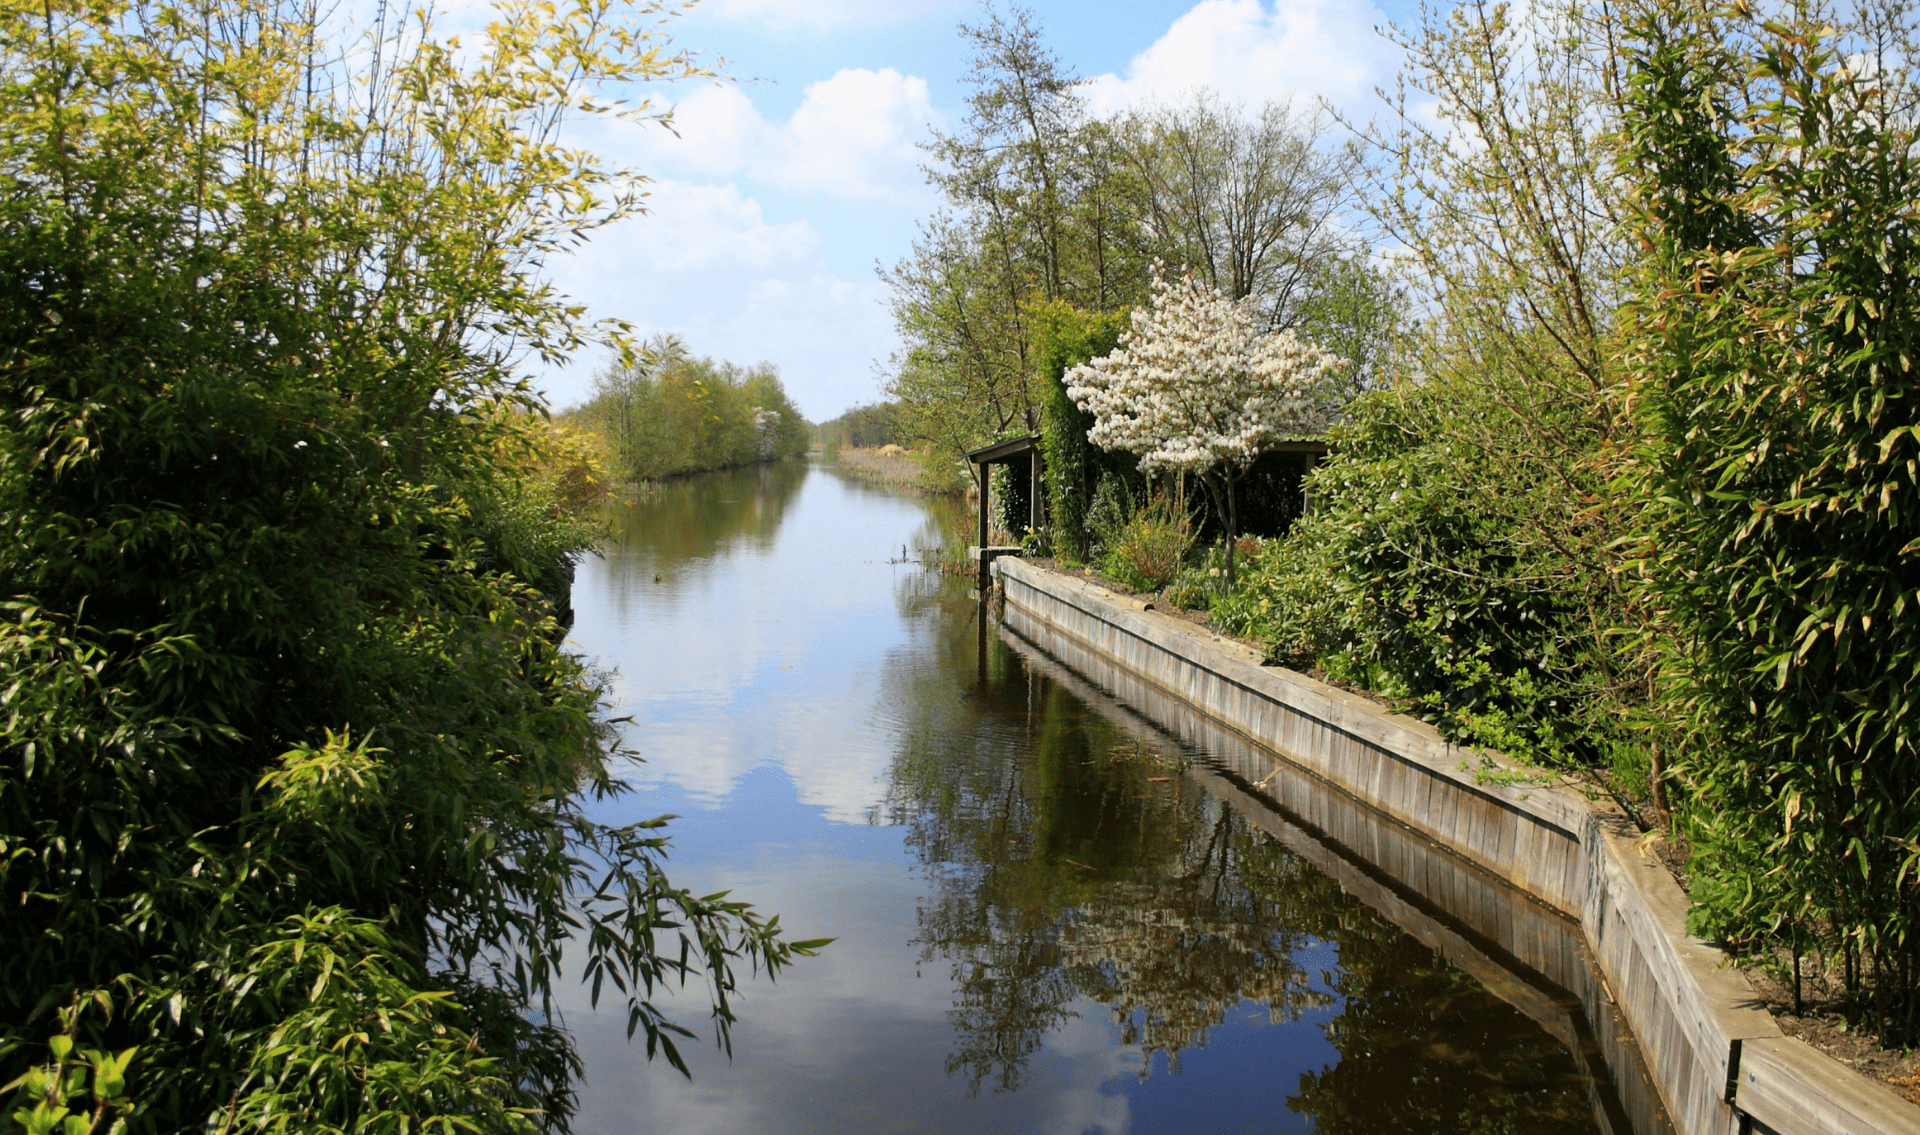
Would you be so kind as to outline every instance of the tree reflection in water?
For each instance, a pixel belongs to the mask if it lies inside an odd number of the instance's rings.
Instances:
[[[1339,945],[1339,970],[1333,983],[1344,1004],[1323,1028],[1341,1057],[1336,1064],[1300,1076],[1300,1089],[1287,1106],[1315,1118],[1314,1130],[1332,1135],[1372,1135],[1383,1130],[1484,1133],[1554,1132],[1593,1129],[1591,1083],[1571,1053],[1536,1024],[1372,910],[1335,890],[1322,915],[1325,936]]]
[[[1591,1130],[1590,1087],[1574,1057],[1543,1030],[1182,776],[1179,750],[1141,742],[1043,676],[1028,673],[996,638],[983,679],[961,697],[928,689],[891,691],[914,720],[893,769],[889,818],[905,826],[930,887],[918,916],[923,960],[950,963],[956,988],[949,1074],[964,1075],[972,1090],[1014,1091],[1048,1036],[1090,1003],[1105,1007],[1124,1044],[1139,1047],[1143,1081],[1162,1052],[1170,1074],[1242,1005],[1264,1006],[1270,1022],[1289,1023],[1317,1010],[1339,1062],[1302,1076],[1288,1105],[1326,1132]],[[966,619],[943,619],[942,653],[974,649]],[[954,603],[953,589],[925,583],[903,587],[904,603]],[[942,684],[940,668],[922,668],[905,682]]]
[[[711,558],[724,548],[746,543],[769,548],[787,509],[810,470],[803,460],[787,460],[672,479],[642,487],[635,498],[610,504],[610,534],[602,550],[617,566],[628,567],[644,563],[648,571],[672,572],[690,561]]]

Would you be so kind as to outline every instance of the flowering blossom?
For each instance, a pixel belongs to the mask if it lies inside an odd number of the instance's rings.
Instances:
[[[781,415],[778,411],[756,407],[753,416],[753,425],[756,437],[756,450],[760,461],[770,460],[774,455],[778,442],[777,431],[780,425]]]
[[[1187,276],[1170,282],[1156,264],[1150,307],[1133,311],[1130,327],[1114,352],[1066,373],[1067,396],[1096,419],[1088,439],[1099,447],[1138,453],[1141,472],[1178,471],[1205,473],[1225,463],[1243,468],[1275,441],[1324,431],[1330,410],[1326,379],[1348,366],[1343,359],[1288,332],[1264,333],[1255,309]]]

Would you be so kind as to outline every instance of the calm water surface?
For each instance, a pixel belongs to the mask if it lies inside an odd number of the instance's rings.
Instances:
[[[915,562],[943,542],[941,507],[868,487],[821,466],[788,465],[682,481],[621,510],[605,557],[583,563],[574,591],[576,646],[604,667],[642,763],[627,772],[637,790],[601,810],[617,822],[676,812],[671,874],[681,885],[732,890],[780,918],[793,937],[838,936],[821,956],[745,987],[731,1063],[704,1037],[687,1045],[692,1082],[624,1041],[624,1014],[567,1007],[588,1068],[579,1132],[1047,1132],[1589,1132],[1597,1129],[1586,1067],[1547,1033],[1211,797],[1180,768],[1201,755],[1141,742],[991,636],[982,661],[969,580],[941,577]],[[704,1031],[704,1001],[682,1001],[681,1022]]]

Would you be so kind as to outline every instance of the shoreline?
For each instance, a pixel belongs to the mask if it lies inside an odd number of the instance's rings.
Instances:
[[[1592,800],[1563,784],[1517,786],[1483,782],[1472,766],[1505,768],[1500,756],[1451,746],[1429,725],[1303,675],[1261,664],[1259,652],[1103,588],[1017,559],[1002,559],[995,569],[1005,597],[1003,624],[1024,637],[1057,636],[1255,742],[1287,765],[1300,767],[1580,922],[1594,961],[1612,988],[1676,1129],[1687,1135],[1723,1135],[1750,1120],[1780,1135],[1833,1131],[1875,1135],[1920,1132],[1920,1106],[1782,1030],[1726,953],[1685,933],[1686,896],[1666,868],[1646,855],[1626,814],[1610,802]]]

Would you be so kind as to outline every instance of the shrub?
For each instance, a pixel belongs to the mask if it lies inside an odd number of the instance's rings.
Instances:
[[[1189,568],[1180,572],[1166,588],[1164,594],[1167,602],[1177,608],[1193,611],[1209,611],[1218,599],[1218,588],[1214,580],[1203,571]]]
[[[1223,630],[1264,640],[1273,661],[1336,668],[1398,692],[1457,741],[1503,750],[1521,759],[1552,763],[1600,759],[1610,737],[1594,677],[1604,648],[1585,616],[1577,587],[1586,568],[1539,540],[1530,516],[1551,505],[1530,493],[1530,481],[1514,481],[1505,457],[1461,444],[1460,417],[1478,413],[1474,388],[1438,381],[1430,386],[1363,395],[1331,435],[1336,447],[1310,480],[1318,511],[1252,556],[1245,579],[1213,605],[1213,618]]]
[[[1045,380],[1046,398],[1042,406],[1041,444],[1045,457],[1048,521],[1056,553],[1069,562],[1091,562],[1099,538],[1093,513],[1094,499],[1105,478],[1136,479],[1137,458],[1128,453],[1105,451],[1092,444],[1087,435],[1095,423],[1092,415],[1072,404],[1062,379],[1067,370],[1113,350],[1126,321],[1122,313],[1087,313],[1060,302],[1041,306],[1033,316],[1034,365]]]
[[[1357,623],[1342,619],[1341,605],[1357,602],[1340,558],[1346,544],[1333,538],[1336,532],[1325,513],[1298,519],[1285,537],[1266,541],[1247,560],[1233,589],[1214,598],[1210,608],[1214,624],[1228,633],[1265,642],[1269,661],[1304,668],[1315,666],[1324,655],[1357,642]]]
[[[1135,591],[1155,591],[1171,582],[1180,570],[1193,543],[1190,519],[1165,496],[1156,496],[1149,504],[1135,513],[1119,530],[1103,552],[1101,566],[1108,575]]]
[[[20,1084],[26,1122],[58,1122],[56,1091],[94,1111],[64,1119],[67,1130],[526,1130],[568,1126],[579,1059],[552,1011],[563,956],[626,999],[629,1026],[676,1064],[678,1027],[654,1007],[660,985],[702,982],[724,1038],[736,963],[784,965],[791,950],[746,906],[674,887],[663,873],[659,822],[607,827],[587,815],[583,793],[616,793],[598,688],[564,644],[553,601],[586,534],[561,503],[594,476],[546,434],[540,400],[513,371],[518,351],[567,351],[586,329],[536,273],[544,254],[623,212],[619,176],[556,144],[558,125],[591,85],[681,70],[651,37],[646,12],[592,3],[514,4],[457,52],[413,15],[392,17],[378,42],[328,43],[309,4],[93,5],[59,1],[0,14],[0,671],[9,706],[0,742],[0,1081]],[[380,82],[353,67],[380,58]]]

